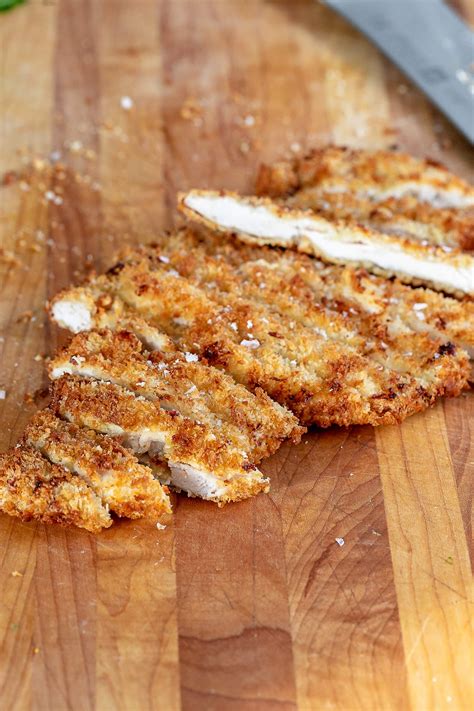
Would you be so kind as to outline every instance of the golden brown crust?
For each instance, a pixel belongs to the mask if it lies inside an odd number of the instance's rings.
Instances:
[[[335,146],[312,150],[308,155],[289,161],[277,163],[272,166],[262,166],[258,175],[256,189],[258,195],[267,195],[273,197],[283,197],[292,195],[299,190],[316,186],[322,191],[340,190],[361,196],[370,197],[376,202],[399,195],[387,193],[404,187],[422,200],[424,187],[429,189],[439,196],[437,201],[442,203],[443,197],[446,205],[439,204],[434,206],[449,206],[449,202],[457,206],[474,205],[474,189],[467,183],[451,173],[442,165],[429,159],[420,160],[406,154],[390,151],[367,151]]]
[[[84,380],[66,375],[53,383],[51,406],[54,412],[78,425],[121,437],[127,445],[139,453],[149,452],[153,459],[156,454],[168,461],[171,467],[185,465],[210,474],[226,483],[234,479],[242,482],[241,490],[247,484],[254,487],[260,483],[261,491],[267,484],[253,462],[248,459],[245,452],[235,447],[225,437],[217,435],[208,425],[192,421],[173,410],[164,410],[158,404],[143,397],[136,397],[132,392],[111,383]]]
[[[63,467],[53,464],[34,448],[23,444],[0,456],[0,511],[18,517],[25,521],[35,520],[47,523],[55,523],[63,525],[74,525],[95,533],[113,524],[110,515],[100,498],[86,482]]]
[[[37,413],[26,429],[22,442],[36,449],[52,462],[67,469],[86,481],[111,511],[122,517],[135,518],[147,517],[157,519],[163,514],[171,512],[170,502],[165,490],[154,477],[150,469],[138,463],[137,459],[114,439],[74,425],[57,418],[48,408]]]
[[[237,383],[227,374],[198,362],[196,356],[187,356],[176,349],[172,356],[144,350],[142,344],[135,335],[127,331],[114,332],[105,330],[79,334],[50,363],[50,375],[55,378],[64,373],[110,381],[123,386],[137,394],[159,401],[162,407],[174,410],[194,422],[206,423],[218,436],[222,436],[236,447],[246,451],[252,461],[257,462],[273,453],[284,439],[289,437],[298,442],[302,432],[293,414],[273,401],[261,390],[253,394]]]
[[[116,319],[119,312],[125,320],[132,310],[150,324],[166,331],[184,351],[192,349],[209,363],[226,370],[238,381],[252,388],[261,387],[275,399],[287,405],[306,424],[315,423],[320,425],[366,423],[378,424],[399,421],[408,415],[426,407],[442,394],[457,394],[466,383],[468,367],[464,353],[444,353],[442,362],[430,370],[426,367],[427,351],[435,358],[436,343],[427,345],[419,362],[420,378],[387,367],[363,350],[357,333],[351,335],[353,342],[346,342],[347,331],[354,328],[343,318],[328,318],[324,305],[304,304],[298,308],[301,291],[297,294],[295,309],[301,308],[301,316],[298,320],[284,311],[284,298],[278,299],[278,285],[263,278],[262,298],[257,298],[257,276],[249,283],[218,258],[197,259],[196,254],[205,254],[205,247],[197,248],[193,257],[182,257],[180,246],[191,237],[181,235],[174,252],[172,239],[167,242],[169,263],[159,259],[163,245],[130,253],[118,273],[97,279],[85,289],[98,303],[101,293],[112,293],[111,320],[106,324],[112,328],[121,327]],[[102,326],[106,320],[106,313],[97,308],[93,315]],[[314,330],[316,323],[329,329],[330,338]],[[67,298],[81,298],[81,289],[69,292]],[[280,253],[268,250],[255,250],[258,255]],[[312,318],[311,326],[303,321]]]

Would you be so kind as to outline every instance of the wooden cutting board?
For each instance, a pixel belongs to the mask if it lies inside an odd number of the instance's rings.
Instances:
[[[271,711],[472,709],[472,648],[470,644],[470,569],[473,397],[469,394],[392,427],[312,432],[297,446],[286,446],[264,466],[272,481],[271,494],[225,508],[177,497],[174,516],[164,532],[147,523],[124,522],[96,537],[77,530],[22,523],[1,515],[0,632],[0,707],[6,709]],[[373,148],[393,145],[442,160],[464,177],[472,179],[472,152],[430,105],[363,37],[317,2],[200,0],[32,0],[0,18],[2,132],[0,154],[1,188],[0,322],[1,336],[1,449],[14,443],[35,407],[31,395],[46,385],[43,360],[63,337],[47,322],[43,309],[46,298],[78,278],[88,268],[109,266],[117,247],[146,240],[174,222],[175,191],[193,186],[251,190],[259,161],[280,158],[330,141]],[[53,173],[41,160],[51,155],[63,165]],[[473,20],[472,4],[458,1],[457,7]]]

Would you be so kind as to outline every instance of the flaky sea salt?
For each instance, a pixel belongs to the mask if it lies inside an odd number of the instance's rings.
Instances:
[[[199,359],[198,355],[187,352],[184,355],[186,362],[190,363],[195,362],[197,362]]]
[[[250,349],[256,349],[260,346],[260,342],[256,339],[243,339],[240,343],[240,345],[246,347]]]
[[[133,106],[133,100],[128,96],[122,96],[120,100],[120,104],[123,109],[126,110],[130,110]]]
[[[338,536],[335,540],[336,543],[341,547],[343,546],[345,542],[343,538],[339,537]]]

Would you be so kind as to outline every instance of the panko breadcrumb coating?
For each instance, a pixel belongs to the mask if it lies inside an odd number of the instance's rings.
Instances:
[[[165,332],[183,352],[194,352],[200,360],[224,370],[251,390],[260,387],[274,399],[292,410],[304,425],[317,424],[321,426],[396,422],[430,405],[442,394],[457,395],[465,385],[469,371],[467,355],[459,348],[441,348],[447,339],[423,338],[411,330],[402,346],[423,346],[422,353],[404,356],[400,348],[392,359],[375,331],[368,345],[366,331],[346,317],[326,307],[322,299],[292,277],[285,288],[285,277],[272,272],[282,257],[280,252],[243,247],[244,255],[277,254],[260,273],[238,264],[238,258],[227,245],[211,257],[196,237],[196,248],[183,255],[184,241],[191,243],[190,232],[186,232],[161,240],[158,245],[127,252],[115,267],[81,287],[63,292],[50,305],[52,316],[62,325],[78,331],[87,320],[89,327],[119,329],[137,318],[159,333]],[[75,321],[70,316],[74,308],[80,309],[81,319]]]
[[[0,511],[25,521],[33,520],[64,525],[74,525],[95,533],[112,525],[112,519],[106,506],[88,483],[65,468],[49,461],[36,448],[20,445],[0,456]]]
[[[37,412],[16,447],[0,456],[0,510],[23,519],[80,526],[94,533],[112,524],[111,511],[122,517],[134,519],[144,517],[156,520],[163,515],[171,512],[170,501],[166,490],[155,477],[150,468],[139,463],[134,456],[114,439],[57,418],[50,408]],[[161,465],[153,469],[164,476],[167,468]]]
[[[448,171],[442,164],[430,159],[419,159],[403,153],[384,150],[371,151],[335,146],[329,146],[311,151],[308,155],[269,165],[261,166],[256,185],[256,194],[272,197],[289,197],[303,191],[314,194],[329,193],[345,193],[357,198],[369,199],[374,203],[381,203],[390,199],[416,198],[418,204],[426,204],[438,208],[463,208],[474,206],[474,187]]]

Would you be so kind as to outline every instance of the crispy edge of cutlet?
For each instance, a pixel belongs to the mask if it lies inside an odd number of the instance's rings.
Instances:
[[[102,371],[102,378],[121,384],[138,394],[163,394],[164,400],[170,402],[171,406],[187,418],[196,409],[195,419],[206,421],[212,426],[217,426],[230,438],[236,439],[235,445],[243,447],[242,438],[247,438],[245,447],[250,459],[257,462],[275,452],[283,441],[288,438],[297,443],[304,431],[299,425],[293,413],[273,400],[262,390],[257,388],[253,393],[224,372],[201,362],[187,361],[185,354],[178,351],[171,357],[162,359],[159,355],[144,350],[142,343],[134,334],[127,331],[113,331],[105,329],[91,331],[74,336],[66,347],[55,356],[49,366],[50,378],[56,379],[55,372],[66,372],[81,377],[96,370],[98,380]]]
[[[408,182],[423,185],[429,185],[438,190],[457,193],[462,196],[470,204],[474,204],[474,189],[465,181],[448,171],[441,163],[428,159],[418,159],[403,153],[382,150],[372,151],[336,146],[328,146],[324,148],[312,150],[305,156],[260,167],[256,182],[256,191],[258,195],[265,195],[273,197],[283,197],[292,195],[302,188],[327,185],[331,182],[340,185],[353,192],[359,187],[371,188],[375,195],[400,182]]]
[[[164,440],[164,451],[159,456],[167,461],[172,471],[176,468],[192,468],[226,485],[226,501],[233,490],[240,499],[257,491],[266,491],[268,483],[256,466],[239,450],[231,449],[204,426],[189,420],[172,411],[164,411],[143,397],[138,398],[133,393],[111,383],[85,380],[65,375],[53,382],[51,407],[54,412],[80,426],[88,427],[100,432],[125,437],[128,446],[146,453],[146,438],[149,445]]]
[[[389,198],[376,203],[373,200],[346,192],[325,192],[316,187],[302,188],[289,197],[280,200],[282,204],[292,208],[309,209],[332,221],[343,220],[352,224],[360,224],[379,231],[427,243],[447,249],[459,249],[465,251],[474,251],[474,209],[437,208],[422,202],[413,196],[407,196],[400,198]]]
[[[392,385],[374,392],[374,398],[367,401],[363,408],[357,405],[355,394],[349,392],[347,388],[341,394],[340,379],[346,377],[348,368],[353,369],[350,359],[345,358],[343,363],[335,363],[328,385],[332,393],[339,392],[338,396],[331,395],[331,402],[321,393],[317,398],[306,387],[290,388],[288,380],[274,382],[274,378],[261,380],[262,368],[256,362],[253,367],[249,363],[244,369],[243,375],[234,371],[243,365],[232,354],[226,346],[225,335],[217,332],[210,334],[207,316],[200,327],[197,322],[192,329],[188,329],[189,338],[199,344],[204,355],[214,364],[227,369],[235,376],[244,377],[244,381],[253,388],[257,385],[261,385],[276,399],[286,404],[300,419],[305,425],[316,424],[322,426],[360,424],[380,424],[399,421],[412,412],[416,412],[428,406],[433,401],[433,397],[422,389],[413,396],[407,391],[399,391],[397,378],[393,379]],[[148,301],[155,303],[154,281],[147,285],[146,292],[141,288],[145,286],[144,275],[140,276],[140,301],[146,293],[146,303],[141,303],[141,311],[146,310]],[[136,268],[140,271],[140,264],[130,264],[131,276]],[[120,271],[122,277],[127,276],[128,270]],[[159,292],[163,295],[161,286]]]
[[[25,522],[33,520],[66,526],[73,525],[95,533],[112,525],[112,519],[108,510],[94,490],[82,479],[63,467],[52,463],[36,449],[23,443],[0,456],[0,510]]]
[[[37,413],[27,427],[21,441],[37,449],[50,461],[65,468],[85,480],[108,507],[119,516],[134,519],[143,517],[148,518],[158,518],[164,514],[171,513],[171,507],[167,492],[153,475],[149,468],[141,464],[131,452],[120,445],[114,438],[80,427],[58,418],[48,408]]]

